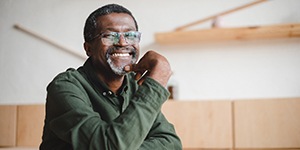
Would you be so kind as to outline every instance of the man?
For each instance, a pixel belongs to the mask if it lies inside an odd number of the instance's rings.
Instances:
[[[182,149],[180,140],[176,134],[173,126],[165,118],[160,110],[161,106],[167,99],[169,94],[165,87],[171,75],[171,71],[170,66],[166,58],[153,51],[148,52],[137,62],[139,54],[139,42],[141,34],[138,31],[138,27],[135,19],[129,10],[119,5],[111,4],[102,7],[96,10],[87,18],[84,30],[84,35],[85,41],[84,46],[86,53],[89,57],[83,66],[76,69],[69,69],[65,72],[60,74],[48,85],[47,90],[46,115],[43,136],[43,140],[39,148],[45,150],[49,149],[58,150],[65,150],[69,149],[80,150],[158,150],[162,149],[167,150],[178,150]]]

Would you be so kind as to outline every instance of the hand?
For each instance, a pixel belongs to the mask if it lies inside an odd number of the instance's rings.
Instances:
[[[147,76],[155,80],[161,84],[162,86],[166,87],[167,84],[169,79],[172,74],[171,68],[169,63],[167,59],[163,56],[153,51],[148,51],[141,59],[138,63],[130,66],[126,66],[124,70],[128,72],[133,71],[136,73],[135,79],[138,80],[138,84],[141,85]]]

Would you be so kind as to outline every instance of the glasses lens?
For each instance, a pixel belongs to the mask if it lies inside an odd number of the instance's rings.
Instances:
[[[140,37],[141,33],[139,32],[133,31],[129,31],[131,32],[126,32],[123,34],[125,39],[128,44],[134,44],[139,43],[140,39]]]
[[[103,33],[101,37],[102,43],[105,45],[111,45],[115,43],[118,43],[119,39],[119,35],[120,36],[118,33],[114,32],[109,32],[111,33]]]

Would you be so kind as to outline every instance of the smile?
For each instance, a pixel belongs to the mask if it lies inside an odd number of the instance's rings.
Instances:
[[[129,53],[113,53],[112,56],[115,57],[128,57],[132,55]]]

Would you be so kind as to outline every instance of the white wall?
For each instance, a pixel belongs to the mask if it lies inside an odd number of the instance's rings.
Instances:
[[[178,99],[183,100],[234,99],[249,98],[300,97],[300,38],[288,39],[241,41],[201,43],[190,45],[180,45],[164,46],[154,43],[154,33],[170,31],[180,26],[252,1],[248,0],[241,1],[237,0],[230,0],[225,3],[218,0],[184,0],[162,0],[142,1],[138,0],[122,1],[106,1],[92,0],[88,1],[76,0],[24,0],[20,1],[2,0],[0,4],[0,62],[1,68],[0,75],[1,91],[0,104],[15,104],[44,103],[46,94],[45,88],[55,75],[71,67],[78,68],[84,61],[21,31],[13,28],[14,23],[21,25],[61,44],[84,56],[82,30],[85,20],[91,11],[106,3],[120,3],[130,9],[136,17],[143,35],[141,45],[143,52],[153,48],[163,54],[169,59],[175,74],[174,78],[178,86]],[[273,0],[221,18],[221,25],[225,27],[295,23],[300,22],[300,0]],[[196,28],[207,28],[209,23]]]

